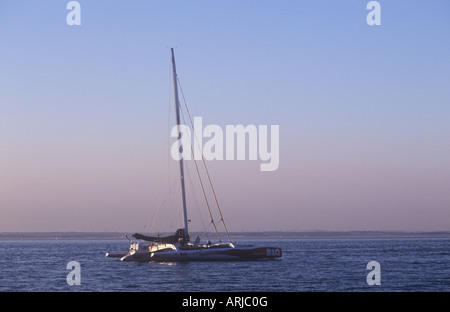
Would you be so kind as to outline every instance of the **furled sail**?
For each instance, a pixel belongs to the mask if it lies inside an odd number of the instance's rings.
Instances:
[[[184,229],[178,229],[173,235],[164,237],[157,236],[155,237],[148,236],[137,233],[136,233],[132,235],[134,238],[143,240],[148,241],[161,243],[174,244],[180,242],[188,242],[189,240],[189,236],[186,238]]]

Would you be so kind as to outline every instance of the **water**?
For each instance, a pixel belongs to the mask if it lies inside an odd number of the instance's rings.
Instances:
[[[225,292],[270,292],[337,291],[342,292],[361,291],[450,291],[450,238],[397,239],[314,239],[246,240],[240,242],[247,244],[280,246],[283,250],[283,259],[279,261],[154,263],[139,263],[121,262],[116,258],[105,258],[105,252],[121,252],[129,248],[126,240],[0,241],[0,291],[37,291],[41,292],[54,291],[86,291],[105,292],[116,291],[139,292],[143,291],[150,292],[208,292],[212,291]],[[368,286],[366,279],[371,270],[365,269],[369,261],[376,261],[380,263],[381,285]],[[69,261],[76,261],[80,263],[81,285],[68,286],[66,278],[71,270],[66,268]]]

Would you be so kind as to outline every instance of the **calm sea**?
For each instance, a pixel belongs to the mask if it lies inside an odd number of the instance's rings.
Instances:
[[[408,291],[450,291],[450,238],[396,238],[394,239],[282,239],[278,240],[256,239],[247,239],[239,242],[245,244],[280,246],[283,250],[283,259],[278,261],[157,263],[139,263],[121,262],[116,258],[105,258],[105,252],[122,252],[128,248],[128,242],[124,240],[58,240],[0,241],[0,291],[15,291],[38,292],[57,291],[70,292],[74,291],[101,292],[123,291],[130,292],[280,292],[323,292]],[[69,261],[77,261],[80,265],[80,285],[68,286],[67,276],[72,270],[66,268]],[[368,285],[367,276],[373,271],[366,266],[371,261],[377,261],[380,265],[379,271],[380,285]]]

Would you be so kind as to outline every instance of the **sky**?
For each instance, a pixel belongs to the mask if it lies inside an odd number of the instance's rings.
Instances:
[[[124,1],[80,0],[81,25],[67,25],[67,1],[0,0],[0,232],[93,231],[131,232],[142,231],[172,231],[180,226],[181,214],[177,163],[169,157],[168,151],[174,140],[168,136],[174,121],[170,47],[175,47],[178,74],[191,115],[202,117],[204,125],[280,125],[279,167],[274,171],[260,172],[260,160],[214,160],[207,163],[224,218],[229,231],[450,231],[450,26],[448,1],[380,1],[381,25],[368,26],[366,18],[369,13],[366,0],[339,1],[261,0]],[[208,227],[208,216],[195,182],[195,168],[190,168],[188,178],[188,208],[192,231]]]

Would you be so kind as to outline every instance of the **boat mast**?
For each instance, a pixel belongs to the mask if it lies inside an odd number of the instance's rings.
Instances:
[[[178,89],[176,69],[174,51],[171,47],[172,66],[174,91],[175,99],[176,122],[178,133],[179,151],[181,155],[183,148],[181,141],[180,120],[180,106],[178,94]],[[183,212],[184,224],[184,237],[186,241],[189,239],[187,211],[186,206],[185,186],[184,181],[184,166],[183,159],[181,156],[179,161],[180,175],[181,186],[182,200]]]

